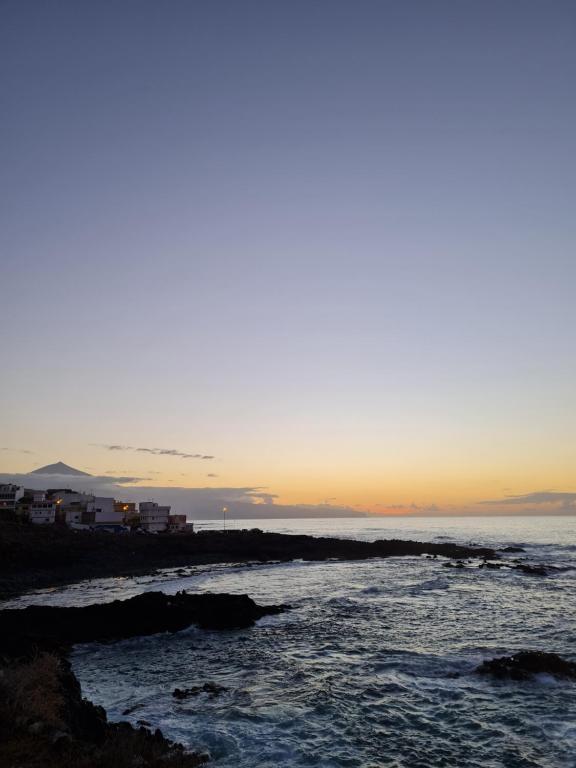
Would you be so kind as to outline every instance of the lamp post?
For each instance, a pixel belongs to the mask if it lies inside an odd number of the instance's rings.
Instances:
[[[226,515],[227,511],[228,511],[226,506],[225,505],[222,509],[223,517],[223,529],[225,533],[226,531]]]

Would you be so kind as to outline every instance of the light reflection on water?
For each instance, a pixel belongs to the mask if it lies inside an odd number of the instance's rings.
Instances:
[[[190,570],[191,577],[167,571],[157,578],[103,580],[43,594],[42,603],[76,604],[128,596],[147,589],[244,592],[264,603],[288,602],[294,609],[285,615],[263,619],[254,629],[221,633],[191,630],[110,644],[81,646],[74,652],[74,665],[87,696],[106,707],[112,718],[147,721],[173,738],[209,751],[216,767],[341,766],[424,768],[449,767],[563,768],[574,765],[576,686],[543,678],[529,683],[493,682],[473,675],[473,668],[484,658],[525,648],[549,650],[576,659],[575,570],[562,570],[549,577],[532,577],[513,571],[453,570],[425,558],[394,558],[386,560],[346,563],[299,563],[251,567],[205,567]],[[404,521],[385,532],[371,521],[330,521],[337,533],[367,538],[392,537],[430,539],[445,535],[459,541],[501,545],[526,543],[528,559],[565,566],[575,565],[574,521],[568,518],[547,520],[508,518],[504,521],[468,520]],[[228,688],[214,699],[205,693],[179,702],[171,696],[172,689],[200,685],[209,680]],[[318,533],[328,525],[327,521],[305,521],[297,529]]]

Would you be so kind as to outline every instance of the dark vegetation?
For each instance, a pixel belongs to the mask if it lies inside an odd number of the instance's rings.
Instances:
[[[396,540],[382,540],[374,542],[269,533],[258,531],[201,532],[196,534],[163,535],[114,534],[98,532],[74,531],[58,526],[37,526],[13,522],[3,522],[0,526],[0,596],[5,598],[32,589],[58,585],[84,579],[144,573],[160,568],[231,562],[345,559],[349,560],[381,557],[430,554],[453,558],[496,557],[495,552],[488,548],[460,546],[449,543],[426,543]]]

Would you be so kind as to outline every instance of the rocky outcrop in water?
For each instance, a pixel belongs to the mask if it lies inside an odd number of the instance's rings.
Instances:
[[[516,570],[531,576],[548,576],[552,572],[557,572],[565,569],[547,565],[527,563],[521,560],[514,560],[510,563],[505,561],[492,561],[484,556],[478,566],[470,561],[465,562],[461,560],[454,561],[450,560],[443,563],[443,567],[450,568],[474,570],[480,569],[497,570]]]
[[[31,606],[25,609],[0,611],[0,765],[18,768],[135,768],[194,768],[206,761],[206,756],[188,752],[165,738],[159,730],[152,731],[145,727],[136,728],[127,722],[109,723],[103,709],[82,698],[80,686],[66,658],[66,649],[75,642],[108,641],[136,636],[183,629],[192,624],[208,629],[232,629],[250,627],[261,616],[283,612],[284,606],[259,606],[246,595],[178,593],[174,595],[150,592],[122,601],[78,607]],[[226,689],[212,682],[194,688],[174,691],[175,698],[185,698],[203,693],[214,696]],[[149,725],[144,721],[138,721],[141,726]]]
[[[184,689],[176,688],[172,693],[173,698],[181,700],[196,696],[202,693],[208,694],[209,698],[215,698],[228,690],[226,687],[212,682],[208,682],[201,685],[199,685]]]
[[[188,594],[184,591],[171,596],[160,592],[149,592],[121,601],[77,607],[31,606],[27,608],[0,611],[0,651],[14,655],[18,649],[35,646],[42,649],[66,646],[76,643],[113,640],[168,631],[173,632],[181,630],[193,624],[206,629],[233,629],[251,627],[262,616],[281,613],[285,606],[259,606],[246,595],[216,594]]]
[[[500,551],[504,553],[522,553],[526,551],[523,547],[519,546],[508,546],[498,551]]]
[[[516,680],[527,680],[536,674],[545,673],[558,678],[571,679],[576,679],[576,663],[568,661],[555,654],[538,651],[523,651],[510,656],[497,658],[483,662],[476,670],[479,674],[488,674],[498,678],[506,678]]]
[[[542,576],[548,576],[548,571],[546,567],[542,565],[533,565],[522,563],[515,565],[515,569],[520,571],[529,575]]]

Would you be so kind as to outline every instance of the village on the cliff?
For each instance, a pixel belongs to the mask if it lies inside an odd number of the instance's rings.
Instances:
[[[45,490],[31,489],[12,483],[0,485],[0,519],[27,520],[31,523],[39,525],[66,525],[72,529],[83,530],[95,529],[118,533],[131,531],[139,531],[147,533],[181,533],[192,530],[192,526],[187,524],[186,515],[172,515],[170,506],[162,506],[152,501],[140,502],[137,510],[135,502],[117,500],[112,497],[103,497],[76,491],[69,488],[52,488]]]

